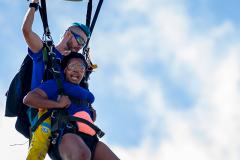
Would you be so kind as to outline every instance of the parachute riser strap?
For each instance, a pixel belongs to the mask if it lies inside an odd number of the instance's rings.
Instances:
[[[98,17],[103,1],[104,0],[99,0],[96,10],[94,14],[94,16],[92,22],[91,21],[92,6],[92,0],[89,0],[88,5],[86,19],[86,24],[90,29],[91,34],[92,34],[94,27],[96,23],[96,21]],[[88,37],[86,44],[84,48],[84,50],[87,50],[85,49],[89,47],[88,46],[91,36],[89,39]],[[91,25],[90,23],[91,22]]]
[[[104,0],[99,0],[96,10],[94,14],[93,20],[92,21],[90,25],[91,18],[92,8],[92,0],[89,0],[88,5],[86,19],[86,24],[90,29],[91,34],[92,34],[94,27],[96,23],[97,18],[99,14],[103,1]],[[90,66],[88,70],[85,75],[84,81],[87,82],[91,73],[94,68],[93,69],[93,65],[90,59],[89,52],[89,43],[91,36],[89,39],[88,37],[85,47],[83,49],[83,54],[88,62]]]
[[[90,28],[91,33],[92,33],[97,19],[102,5],[103,1],[104,0],[99,0],[95,13],[93,19],[91,23]]]
[[[44,30],[44,34],[49,38],[51,38],[50,33],[50,29],[49,29],[47,16],[46,1],[44,0],[40,0],[40,4],[39,8],[40,14],[42,21]]]
[[[92,0],[89,0],[88,5],[86,17],[86,24],[90,29],[91,34],[92,34],[94,27],[96,23],[96,21],[98,17],[103,1],[104,0],[99,0],[96,10],[94,14],[94,16],[92,22],[91,21],[92,6]],[[88,49],[88,45],[91,37],[89,38],[88,39],[84,48],[85,51],[87,47]],[[91,25],[90,23],[91,22]]]
[[[91,18],[92,10],[92,0],[89,0],[87,8],[86,21],[86,27],[87,25],[90,29]]]

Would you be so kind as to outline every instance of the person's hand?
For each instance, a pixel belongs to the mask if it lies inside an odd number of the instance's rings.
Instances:
[[[68,96],[63,95],[59,98],[58,102],[59,106],[59,108],[68,108],[70,106],[71,102],[69,98],[68,97]]]

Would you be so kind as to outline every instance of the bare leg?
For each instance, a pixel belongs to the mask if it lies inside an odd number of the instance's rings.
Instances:
[[[91,152],[90,151],[84,142],[78,135],[70,133],[66,133],[62,138],[61,142],[59,146],[59,151],[60,155],[63,160],[80,160],[78,159],[85,160],[90,160],[91,156]]]
[[[94,155],[94,160],[120,160],[111,150],[107,145],[100,141],[97,144]]]

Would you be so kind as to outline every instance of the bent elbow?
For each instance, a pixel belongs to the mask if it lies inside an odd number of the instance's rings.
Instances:
[[[31,103],[31,99],[29,95],[29,93],[23,98],[23,102],[24,104],[29,106]]]
[[[32,28],[25,24],[23,24],[21,28],[22,32],[24,36],[25,37],[29,37],[32,31]]]
[[[22,26],[22,32],[24,36],[24,37],[28,37],[30,34],[31,30],[26,27]]]

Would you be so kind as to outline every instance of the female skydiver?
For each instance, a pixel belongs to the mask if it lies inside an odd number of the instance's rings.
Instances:
[[[71,53],[63,58],[62,65],[62,69],[64,70],[65,78],[63,82],[65,96],[61,96],[59,100],[57,100],[58,93],[57,89],[57,85],[55,80],[50,80],[43,83],[38,87],[32,91],[27,94],[24,99],[24,103],[28,105],[36,108],[47,109],[62,108],[66,108],[69,114],[78,117],[85,119],[91,123],[93,123],[91,115],[89,109],[89,104],[93,103],[94,97],[92,93],[85,89],[79,86],[87,67],[87,64],[84,57],[78,53]],[[89,159],[98,160],[120,160],[111,150],[107,145],[97,139],[96,132],[92,128],[85,124],[80,122],[75,123],[68,123],[64,129],[62,137],[58,141],[58,145],[52,150],[55,150],[55,153],[60,153],[53,158],[67,160],[91,160]],[[80,104],[75,104],[71,101],[69,97],[74,97],[74,99],[78,98],[86,102],[88,103]]]

